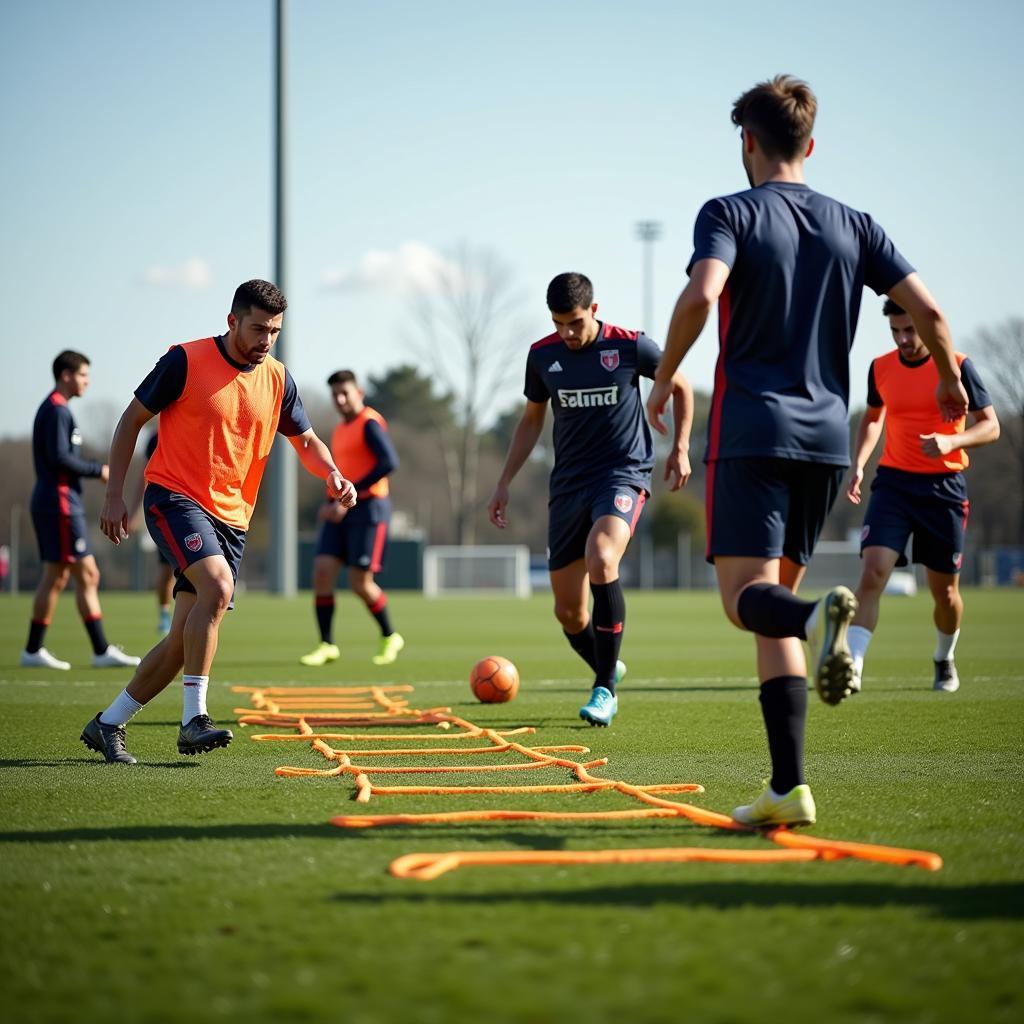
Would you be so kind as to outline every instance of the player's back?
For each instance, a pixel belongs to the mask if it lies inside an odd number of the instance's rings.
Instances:
[[[849,387],[849,358],[865,284],[882,294],[912,270],[871,217],[798,183],[772,181],[744,192],[710,201],[698,216],[694,261],[707,257],[722,259],[732,270],[719,307],[721,352],[716,377],[717,429],[709,438],[709,458],[767,455],[841,464],[849,461],[846,422]]]

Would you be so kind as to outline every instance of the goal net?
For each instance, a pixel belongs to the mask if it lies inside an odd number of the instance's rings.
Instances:
[[[531,594],[529,568],[529,549],[523,545],[487,545],[483,546],[426,546],[423,557],[423,591],[427,597],[450,596],[514,596],[527,599]]]

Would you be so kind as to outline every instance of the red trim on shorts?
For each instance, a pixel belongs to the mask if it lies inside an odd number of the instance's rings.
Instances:
[[[385,608],[387,604],[387,596],[382,591],[381,595],[375,603],[371,605],[368,604],[368,609],[371,614],[377,614]]]
[[[595,624],[595,630],[603,633],[620,634],[623,632],[623,622],[618,622],[609,627],[599,626]]]
[[[962,524],[961,528],[964,532],[966,531],[969,517],[969,506],[970,504],[968,499],[964,499],[962,503]]]
[[[72,563],[78,561],[74,549],[71,526],[70,488],[65,477],[62,473],[57,480],[59,480],[57,489],[59,510],[58,523],[61,563]]]
[[[333,594],[324,596],[320,595],[315,595],[315,607],[333,607],[335,604],[335,598]]]
[[[713,515],[715,474],[717,463],[712,461],[707,464],[705,483],[705,507],[706,529],[706,540],[705,557],[710,559],[712,550]]]
[[[156,506],[156,504],[152,504],[149,509],[155,520],[157,525],[171,549],[173,555],[178,563],[179,570],[183,572],[187,567],[187,562],[176,540],[166,519]]]
[[[630,535],[632,538],[641,513],[646,503],[646,491],[641,491],[635,503],[633,515],[629,525],[630,531]]]
[[[722,412],[727,382],[725,371],[725,358],[727,338],[731,317],[731,304],[729,287],[727,283],[720,297],[718,306],[720,351],[715,370],[712,406],[709,425],[708,461],[717,458],[720,442]]]
[[[376,534],[372,551],[370,563],[370,570],[373,572],[379,572],[382,566],[382,556],[387,534],[387,523],[383,522],[376,525]]]

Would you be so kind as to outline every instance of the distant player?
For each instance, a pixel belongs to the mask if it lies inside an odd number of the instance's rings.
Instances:
[[[253,279],[236,289],[224,335],[172,346],[141,384],[117,425],[111,445],[108,490],[100,521],[103,532],[115,545],[128,535],[129,523],[123,493],[125,476],[136,447],[139,431],[154,415],[161,414],[160,442],[146,467],[145,517],[152,538],[175,568],[175,606],[170,632],[146,655],[127,688],[83,729],[82,740],[109,762],[136,763],[125,747],[125,725],[183,669],[183,710],[177,744],[179,753],[196,754],[229,745],[231,730],[218,729],[207,713],[206,695],[222,617],[231,606],[247,530],[267,460],[277,432],[287,436],[307,471],[326,480],[328,494],[350,507],[355,501],[354,487],[339,473],[326,446],[314,434],[290,373],[269,353],[280,332],[287,303],[281,292],[269,282]]]
[[[166,636],[170,630],[174,580],[173,568],[161,550],[157,548],[157,577],[154,587],[158,608],[157,632]],[[145,479],[143,475],[136,495],[130,503],[129,519],[135,529],[135,519],[141,509],[145,487]],[[146,443],[145,457],[147,464],[156,450],[158,442],[158,430],[154,429]]]
[[[33,426],[33,456],[36,480],[31,499],[31,513],[43,568],[34,598],[28,641],[20,659],[20,666],[70,670],[70,663],[57,658],[43,646],[44,636],[56,609],[58,599],[71,577],[75,586],[76,604],[93,648],[92,667],[131,667],[139,664],[139,658],[127,655],[107,642],[98,593],[100,572],[91,550],[81,493],[81,478],[107,479],[108,466],[85,458],[81,455],[82,437],[69,408],[70,399],[83,395],[89,384],[89,359],[79,352],[65,350],[53,362],[54,388],[38,409]]]
[[[358,503],[351,511],[335,500],[327,500],[320,510],[321,524],[313,569],[315,613],[321,641],[316,649],[299,660],[307,666],[317,667],[339,659],[340,651],[333,641],[334,594],[337,576],[343,564],[348,567],[349,589],[361,599],[380,629],[379,649],[371,661],[380,666],[393,663],[406,642],[391,626],[387,596],[373,578],[383,567],[391,513],[388,477],[398,466],[398,457],[388,435],[387,423],[381,415],[364,403],[364,394],[351,370],[338,370],[327,379],[340,419],[331,439],[331,451],[336,462],[345,466],[356,489]]]
[[[671,387],[671,376],[698,336],[717,302],[720,346],[708,431],[707,486],[708,559],[714,563],[723,604],[730,622],[755,634],[760,697],[772,764],[770,783],[756,801],[733,810],[734,819],[748,825],[813,823],[816,807],[802,771],[807,698],[806,664],[800,640],[809,639],[816,653],[811,676],[823,700],[836,705],[857,685],[845,633],[857,607],[854,595],[844,587],[835,588],[820,602],[804,602],[794,595],[849,464],[848,426],[849,360],[864,285],[893,297],[908,311],[935,363],[938,405],[947,421],[960,418],[968,405],[945,319],[925,286],[872,218],[811,190],[804,182],[803,161],[812,151],[817,100],[806,82],[780,75],[745,92],[734,104],[731,120],[741,129],[742,159],[751,189],[707,202],[697,216],[688,283],[677,301],[663,358],[648,403],[649,420],[657,426]]]
[[[590,280],[582,274],[564,272],[550,282],[546,299],[556,331],[532,345],[527,360],[525,386],[526,408],[516,428],[499,480],[488,505],[490,521],[504,529],[511,482],[537,443],[550,401],[554,418],[554,462],[549,487],[548,561],[556,615],[571,646],[594,672],[593,692],[578,714],[592,726],[609,726],[618,710],[616,687],[626,670],[619,658],[625,622],[625,599],[619,580],[619,566],[649,495],[654,458],[652,438],[644,417],[638,379],[653,376],[662,352],[657,345],[641,332],[615,327],[596,318],[598,307]],[[691,387],[681,373],[670,376],[668,390],[673,396],[674,439],[664,473],[674,491],[683,486],[691,474],[688,450],[693,404]],[[593,616],[587,608],[593,595]]]
[[[935,405],[934,394],[938,379],[935,364],[907,312],[890,298],[883,306],[897,349],[874,360],[869,369],[867,407],[859,425],[847,495],[850,501],[859,505],[865,465],[877,443],[884,425],[885,441],[861,533],[862,575],[856,593],[859,607],[849,631],[849,644],[858,681],[879,613],[880,596],[894,568],[908,564],[904,551],[913,536],[913,561],[924,564],[934,604],[933,618],[937,629],[933,689],[953,693],[960,687],[954,658],[963,612],[959,581],[969,507],[964,473],[969,461],[966,450],[991,443],[999,438],[999,422],[987,392],[969,357],[954,353],[968,398],[969,428],[964,418],[944,422]]]

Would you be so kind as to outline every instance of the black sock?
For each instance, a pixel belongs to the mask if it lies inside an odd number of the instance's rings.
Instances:
[[[597,672],[597,662],[595,644],[596,638],[592,619],[584,629],[573,634],[563,630],[565,636],[573,650],[585,661],[592,671]]]
[[[87,631],[94,650],[94,654],[99,655],[103,654],[107,649],[108,643],[105,633],[101,616],[97,616],[93,618],[83,619],[83,623]]]
[[[615,694],[615,669],[621,647],[625,616],[625,599],[620,583],[618,579],[604,584],[590,583],[594,599],[592,620],[595,632],[595,653],[596,661],[594,686],[603,686]]]
[[[37,653],[42,646],[45,633],[49,623],[32,619],[30,625],[30,629],[27,643],[25,649],[27,653]]]
[[[382,591],[380,596],[374,604],[367,604],[367,609],[377,622],[383,636],[388,637],[394,632],[391,625],[387,604],[387,597]]]
[[[767,734],[772,766],[771,788],[779,795],[787,793],[795,786],[804,783],[803,754],[808,695],[807,679],[802,676],[780,676],[762,683],[759,697]]]
[[[775,638],[790,637],[806,638],[806,623],[815,603],[803,600],[795,596],[792,591],[780,584],[756,583],[747,586],[740,595],[737,606],[737,613],[740,620],[747,629],[762,636]]]
[[[317,595],[315,599],[315,612],[322,643],[332,644],[333,619],[335,608],[335,599],[333,594],[325,596]]]

